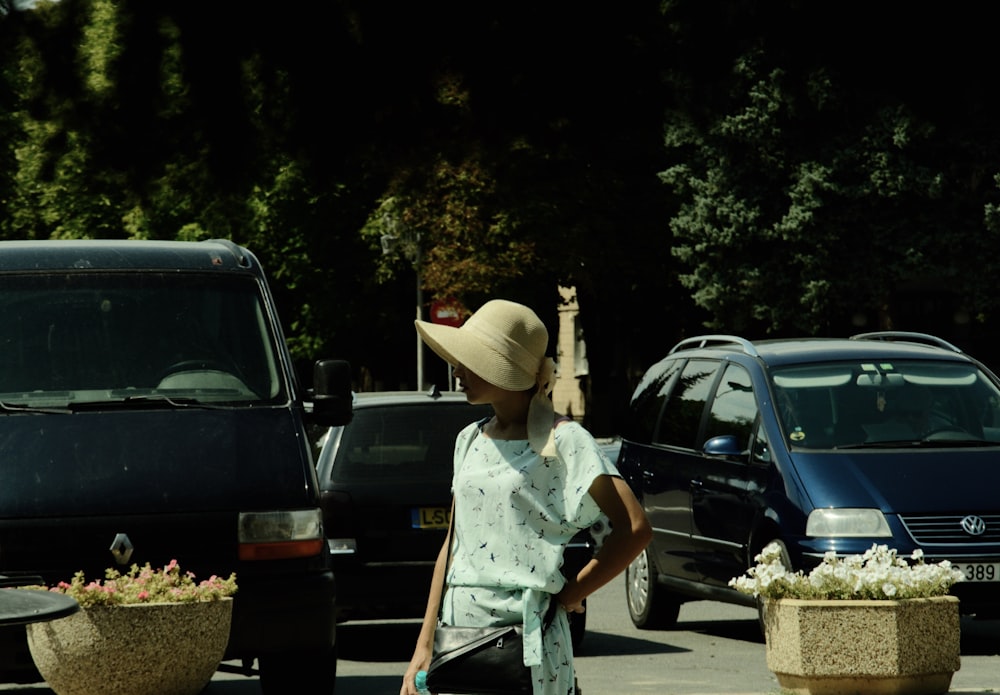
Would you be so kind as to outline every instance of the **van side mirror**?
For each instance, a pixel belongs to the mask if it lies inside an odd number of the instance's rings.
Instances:
[[[346,425],[351,421],[353,413],[352,405],[351,370],[349,362],[342,360],[324,359],[316,362],[313,371],[312,408],[312,418],[316,423],[326,426],[335,426]]]

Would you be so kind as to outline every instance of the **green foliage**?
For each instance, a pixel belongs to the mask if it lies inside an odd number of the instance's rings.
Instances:
[[[436,296],[476,297],[486,295],[495,287],[520,280],[536,260],[533,242],[519,233],[509,211],[497,206],[496,183],[492,173],[474,158],[455,163],[442,158],[430,163],[426,170],[415,171],[410,179],[399,184],[406,192],[406,197],[388,196],[381,202],[362,230],[362,236],[377,243],[384,235],[397,241],[398,251],[381,256],[380,278],[391,277],[393,268],[403,259],[410,263],[421,263],[423,287]]]
[[[418,277],[426,300],[454,295],[473,308],[489,296],[504,295],[539,307],[554,324],[559,284],[577,288],[596,399],[624,402],[634,379],[674,338],[708,328],[753,334],[844,332],[854,327],[955,328],[950,316],[968,315],[975,331],[996,313],[992,266],[1000,231],[999,140],[993,131],[998,109],[988,98],[990,22],[952,10],[900,33],[900,6],[890,3],[866,9],[864,22],[835,2],[672,1],[624,4],[610,11],[560,3],[414,5],[383,0],[280,12],[253,0],[231,13],[206,13],[196,5],[129,0],[63,0],[0,16],[0,235],[7,238],[120,237],[156,239],[226,237],[248,245],[268,268],[292,351],[303,360],[334,353],[383,371],[380,379],[391,386],[412,344],[413,288]],[[957,51],[927,50],[959,31],[965,39]],[[403,253],[382,255],[381,236],[397,235]],[[983,266],[968,273],[970,257]]]
[[[974,96],[974,85],[985,76],[976,57],[977,36],[966,36],[971,48],[954,54],[936,53],[930,63],[921,28],[904,36],[892,30],[899,16],[890,5],[871,9],[860,24],[832,3],[725,3],[723,10],[710,14],[696,3],[680,0],[666,6],[678,47],[675,62],[686,68],[671,75],[679,100],[668,116],[665,142],[671,162],[660,175],[682,204],[670,221],[675,240],[673,253],[684,268],[681,281],[712,318],[707,323],[713,329],[755,333],[814,334],[849,330],[851,315],[878,315],[881,328],[916,320],[927,326],[927,312],[906,314],[900,292],[926,285],[957,296],[980,317],[995,311],[996,303],[984,290],[981,273],[965,273],[971,248],[987,252],[982,218],[997,194],[982,184],[982,173],[995,168],[996,137],[984,135],[995,109]],[[976,103],[959,119],[949,100],[967,103]],[[940,21],[934,36],[953,39],[948,21]]]

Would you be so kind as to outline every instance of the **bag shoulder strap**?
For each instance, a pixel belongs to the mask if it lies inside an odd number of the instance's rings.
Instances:
[[[461,456],[463,462],[473,442],[478,436],[484,425],[490,420],[492,416],[486,416],[475,422],[476,426],[476,430],[465,440],[464,445],[461,451]],[[454,500],[453,507],[449,514],[449,524],[446,537],[449,539],[449,545],[448,562],[445,569],[445,587],[446,585],[447,571],[449,566],[454,543],[453,535],[454,525]],[[456,448],[456,455],[459,453]]]

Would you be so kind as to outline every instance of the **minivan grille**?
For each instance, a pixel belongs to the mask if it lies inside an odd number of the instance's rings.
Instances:
[[[956,545],[960,546],[986,544],[1000,544],[1000,514],[965,515],[913,516],[907,515],[901,516],[901,521],[915,541],[921,545]],[[975,536],[966,530],[965,526],[974,526],[977,519],[983,531]]]

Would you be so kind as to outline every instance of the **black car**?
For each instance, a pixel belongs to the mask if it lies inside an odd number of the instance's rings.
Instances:
[[[428,391],[364,392],[355,394],[353,420],[347,425],[330,428],[323,436],[317,464],[326,533],[338,585],[338,620],[413,619],[424,615],[435,560],[445,538],[449,522],[455,437],[464,426],[493,414],[490,405],[470,405],[462,392],[441,392],[434,388]],[[587,530],[572,541],[564,556],[564,572],[577,572],[592,556],[594,541]],[[575,614],[572,626],[576,643],[584,636],[585,614]]]
[[[683,340],[647,371],[630,402],[630,430],[624,434],[617,466],[641,501],[654,529],[654,540],[627,570],[627,603],[633,622],[640,627],[666,626],[676,621],[680,603],[701,598],[754,606],[754,599],[728,586],[729,580],[744,573],[764,546],[777,540],[789,568],[809,572],[829,550],[841,555],[860,554],[875,544],[892,547],[904,558],[919,548],[928,562],[948,560],[963,570],[966,580],[952,587],[964,613],[996,618],[1000,611],[1000,381],[986,366],[943,340],[920,333],[882,332],[857,335],[850,339],[748,340],[737,336],[709,335]]]
[[[184,242],[108,241],[0,242],[0,572],[7,584],[69,581],[79,570],[92,579],[104,577],[107,567],[127,571],[132,564],[161,567],[175,560],[199,579],[236,573],[238,588],[225,660],[257,665],[264,692],[333,692],[336,669],[335,581],[325,543],[313,458],[306,439],[306,421],[337,425],[350,418],[349,366],[330,360],[318,364],[311,394],[297,381],[263,270],[253,253],[228,241]],[[31,683],[40,680],[30,657],[23,627],[0,628],[0,679]]]

